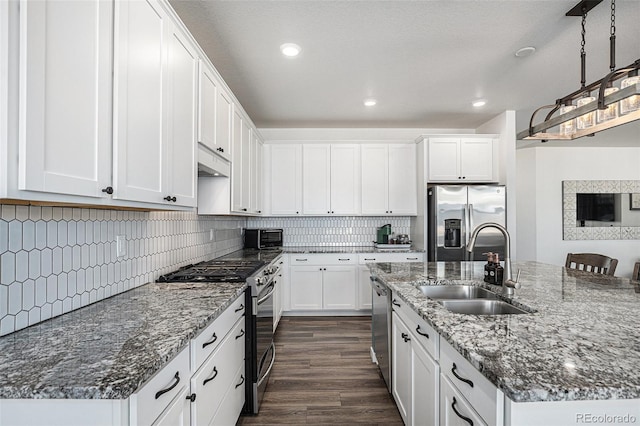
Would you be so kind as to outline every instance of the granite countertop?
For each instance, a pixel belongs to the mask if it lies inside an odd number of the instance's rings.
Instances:
[[[328,253],[355,253],[353,254],[362,253],[409,253],[424,252],[424,250],[412,249],[401,249],[397,250],[393,249],[380,249],[376,248],[372,245],[367,246],[285,246],[282,248],[284,253],[299,254],[307,253],[311,254]]]
[[[126,399],[176,355],[201,331],[226,309],[247,288],[245,283],[150,283],[0,338],[0,398],[11,399],[23,398],[80,399]]]
[[[513,263],[513,271],[521,270],[520,281],[522,285],[508,301],[535,312],[530,314],[487,316],[456,314],[423,295],[416,286],[443,284],[477,284],[501,293],[502,287],[488,285],[482,281],[484,262],[394,263],[371,264],[370,269],[385,283],[438,331],[442,338],[447,341],[508,397],[516,402],[626,399],[640,399],[640,285],[628,279],[601,276],[536,262]]]
[[[221,257],[213,259],[217,261],[224,260],[235,260],[252,261],[257,260],[264,261],[266,265],[271,262],[284,252],[281,248],[273,248],[269,249],[242,249],[231,253]]]

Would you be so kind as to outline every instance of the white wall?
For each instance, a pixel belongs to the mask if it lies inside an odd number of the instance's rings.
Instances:
[[[517,241],[518,237],[517,216],[518,212],[516,184],[517,179],[516,170],[516,141],[515,137],[516,131],[516,120],[515,111],[506,111],[491,120],[476,129],[476,133],[481,134],[499,134],[499,141],[496,154],[499,172],[499,183],[506,185],[507,189],[507,227],[512,241]],[[518,259],[518,248],[517,244],[512,244],[511,251],[511,259]]]
[[[603,147],[604,133],[598,142],[599,147],[550,147],[540,144],[517,151],[518,180],[517,189],[519,197],[518,206],[518,229],[522,232],[517,241],[519,260],[536,260],[550,264],[563,265],[568,252],[594,252],[603,254],[619,259],[616,276],[630,277],[634,262],[640,260],[640,240],[613,240],[563,241],[562,236],[562,180],[640,180],[640,147]]]

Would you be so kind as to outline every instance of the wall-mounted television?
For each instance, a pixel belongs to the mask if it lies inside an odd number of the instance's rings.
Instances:
[[[591,221],[612,222],[616,220],[615,194],[607,193],[577,193],[577,221]]]

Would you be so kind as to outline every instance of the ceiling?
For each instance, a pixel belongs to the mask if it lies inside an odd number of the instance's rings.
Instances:
[[[578,0],[424,0],[420,1],[320,0],[273,1],[269,0],[169,0],[172,5],[214,64],[258,128],[351,127],[374,128],[391,127],[410,128],[473,129],[506,110],[516,110],[519,131],[525,127],[533,110],[579,88],[580,72],[580,18],[564,16]],[[601,78],[608,72],[610,8],[609,0],[605,0],[590,12],[587,19],[587,83]],[[618,0],[616,4],[617,66],[627,65],[640,57],[640,0]],[[278,47],[288,41],[302,46],[302,52],[297,58],[285,58]],[[536,54],[521,58],[514,56],[517,49],[534,45]],[[475,109],[470,102],[478,98],[487,99],[487,106]],[[364,107],[363,99],[374,97],[379,102],[375,107]]]

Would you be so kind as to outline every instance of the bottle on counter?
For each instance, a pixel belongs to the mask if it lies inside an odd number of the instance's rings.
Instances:
[[[489,253],[484,253],[482,254],[487,255],[487,262],[484,267],[484,276],[483,280],[488,283],[492,283],[493,277],[495,276],[494,253],[492,252],[487,252]]]
[[[501,285],[503,284],[503,280],[504,268],[500,265],[499,254],[496,253],[494,256],[494,271],[495,271],[493,284],[497,285]]]

